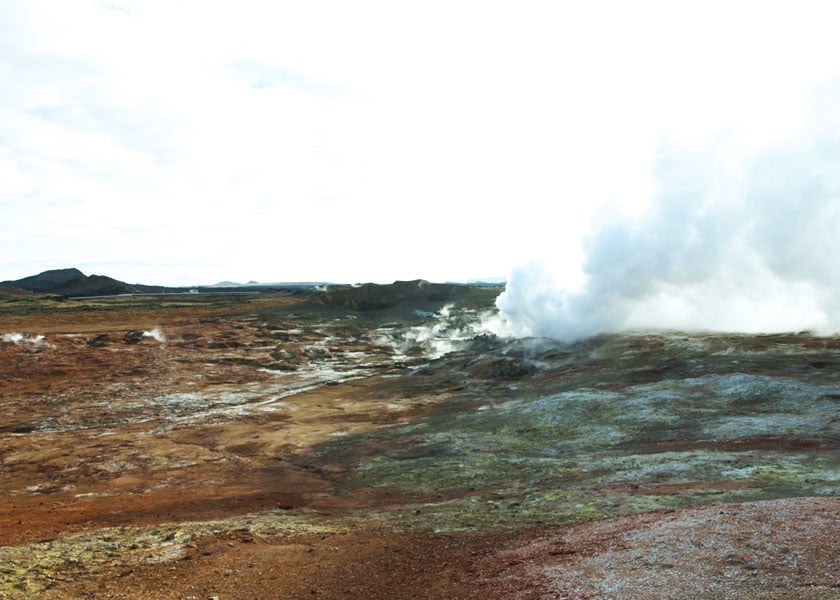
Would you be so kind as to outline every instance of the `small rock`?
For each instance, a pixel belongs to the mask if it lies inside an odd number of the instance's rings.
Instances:
[[[87,344],[90,347],[102,347],[106,345],[109,340],[109,336],[107,333],[103,333],[96,336],[88,341]]]
[[[143,339],[144,335],[142,331],[130,330],[124,335],[123,339],[126,344],[137,344]]]

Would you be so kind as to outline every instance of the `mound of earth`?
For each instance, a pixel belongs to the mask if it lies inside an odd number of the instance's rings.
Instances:
[[[0,285],[0,299],[6,300],[11,299],[26,297],[31,295],[31,292],[17,288]]]

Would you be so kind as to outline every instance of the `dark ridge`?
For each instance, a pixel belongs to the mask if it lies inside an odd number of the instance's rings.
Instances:
[[[358,286],[346,286],[331,288],[321,296],[320,301],[327,305],[340,307],[358,311],[368,311],[392,308],[403,303],[415,305],[419,303],[439,303],[450,302],[469,296],[474,288],[466,285],[433,283],[423,280],[397,281],[391,284],[383,285],[370,283]]]
[[[93,275],[68,282],[51,290],[51,293],[73,296],[114,295],[129,293],[138,293],[140,290],[136,287],[106,276],[98,275]]]

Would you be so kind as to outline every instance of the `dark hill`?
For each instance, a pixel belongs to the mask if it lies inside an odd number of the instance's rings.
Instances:
[[[0,285],[12,288],[38,293],[56,294],[67,296],[81,296],[114,295],[126,293],[136,293],[141,290],[136,287],[106,276],[96,275],[88,276],[73,267],[67,269],[51,270],[18,280],[2,282]]]
[[[83,280],[87,277],[82,272],[74,268],[50,270],[31,276],[18,280],[1,282],[0,285],[16,288],[38,293],[49,293],[54,291],[58,287],[71,284],[76,281]]]

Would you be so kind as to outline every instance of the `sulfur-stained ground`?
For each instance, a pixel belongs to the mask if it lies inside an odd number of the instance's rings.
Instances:
[[[641,333],[600,337],[569,345],[549,340],[506,340],[491,333],[493,289],[443,299],[426,297],[371,311],[321,303],[314,292],[127,297],[80,300],[24,298],[0,304],[0,598],[839,598],[840,579],[840,339],[802,334],[753,336],[713,334]]]

